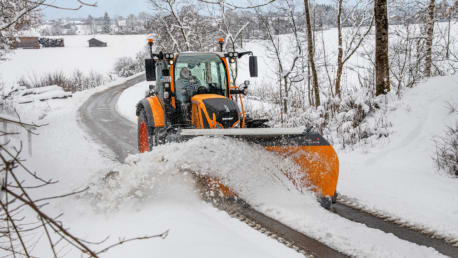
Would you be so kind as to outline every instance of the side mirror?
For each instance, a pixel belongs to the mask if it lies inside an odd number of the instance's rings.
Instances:
[[[149,81],[156,81],[156,62],[152,59],[145,59],[145,68],[146,80]]]
[[[156,91],[155,93],[155,86],[153,85],[149,85],[149,91],[148,89],[145,93],[145,97],[149,97],[155,95]]]
[[[170,95],[171,97],[171,92],[170,83],[168,82],[164,82],[164,97],[165,99],[169,99]]]
[[[250,77],[257,77],[258,75],[258,70],[257,57],[255,56],[249,56],[249,65]]]

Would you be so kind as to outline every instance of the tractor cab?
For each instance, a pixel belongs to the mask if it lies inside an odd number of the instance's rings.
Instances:
[[[173,73],[175,89],[176,101],[183,103],[191,103],[191,98],[197,94],[217,94],[225,97],[229,97],[229,90],[227,76],[227,72],[224,64],[217,54],[209,53],[202,54],[198,53],[186,53],[184,54],[179,54],[176,60]]]
[[[249,82],[245,82],[245,88],[241,89],[231,84],[228,64],[245,55],[250,54],[250,73],[253,77],[257,76],[257,58],[250,52],[241,53],[235,52],[224,53],[220,52],[188,52],[175,54],[161,52],[157,54],[151,51],[151,58],[145,60],[146,77],[148,81],[156,81],[156,85],[151,87],[150,96],[156,95],[160,102],[167,122],[171,127],[192,128],[234,128],[245,127],[245,115],[241,98],[237,99],[242,106],[242,111],[235,101],[238,95],[245,94]]]

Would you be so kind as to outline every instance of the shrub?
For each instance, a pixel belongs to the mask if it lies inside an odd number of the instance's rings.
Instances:
[[[35,76],[23,77],[18,81],[18,84],[27,88],[32,88],[43,87],[52,85],[56,85],[62,87],[65,91],[69,91],[73,92],[80,91],[100,86],[104,84],[110,80],[110,78],[105,78],[103,75],[93,71],[86,75],[81,70],[77,70],[71,75],[67,75],[62,72],[56,72],[47,74],[39,78]]]
[[[138,59],[136,59],[129,57],[123,57],[118,59],[118,60],[115,64],[114,70],[117,75],[121,77],[128,77],[141,72],[145,69],[144,68],[143,59],[141,63],[140,63]]]
[[[144,71],[144,61],[146,54],[146,52],[147,51],[143,50],[137,53],[135,58],[127,57],[123,57],[119,58],[115,64],[114,69],[115,74],[119,76],[120,77],[128,77],[133,75]]]
[[[434,139],[436,149],[434,154],[433,159],[438,170],[443,171],[455,177],[458,177],[458,122],[456,122],[454,126],[448,127],[444,136],[438,137]]]
[[[313,128],[325,136],[332,144],[337,145],[342,148],[352,147],[358,144],[371,144],[373,140],[389,136],[391,124],[386,117],[386,109],[389,108],[385,103],[384,97],[373,97],[369,89],[363,88],[356,92],[343,92],[342,99],[337,98],[328,98],[323,101],[321,106],[317,108],[309,106],[290,104],[288,108],[288,114],[281,114],[279,107],[279,103],[275,98],[275,94],[270,93],[266,94],[254,91],[255,96],[250,96],[250,100],[268,102],[267,107],[258,105],[252,106],[248,104],[246,108],[252,117],[257,118],[265,118],[269,119],[269,124],[274,127],[295,127],[304,126],[307,128]],[[396,97],[392,94],[385,97],[391,98]]]

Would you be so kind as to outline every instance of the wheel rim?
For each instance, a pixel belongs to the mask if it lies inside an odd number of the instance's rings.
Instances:
[[[141,153],[149,151],[148,134],[146,123],[143,121],[140,126],[139,133],[139,148]]]

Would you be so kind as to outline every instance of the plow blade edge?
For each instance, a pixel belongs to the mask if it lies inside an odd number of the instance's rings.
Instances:
[[[339,171],[339,163],[337,155],[333,147],[320,134],[307,131],[301,128],[244,128],[240,129],[182,129],[179,133],[180,137],[184,139],[200,136],[224,136],[237,138],[247,142],[263,145],[266,150],[274,152],[281,156],[292,158],[298,166],[300,171],[286,172],[286,176],[300,189],[304,187],[310,187],[319,195],[323,197],[333,197],[336,191]]]

